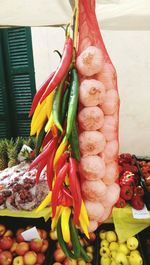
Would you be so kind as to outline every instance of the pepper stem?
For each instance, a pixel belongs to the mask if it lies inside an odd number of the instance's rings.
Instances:
[[[79,20],[79,0],[75,0],[75,8],[74,17],[73,30],[74,28],[73,33],[73,38],[74,46],[75,50],[77,50],[78,40],[78,34]]]

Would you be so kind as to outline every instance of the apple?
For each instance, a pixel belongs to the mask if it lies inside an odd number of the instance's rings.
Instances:
[[[109,243],[114,242],[118,241],[117,240],[117,237],[115,232],[113,231],[107,231],[106,234],[106,239]]]
[[[86,265],[87,263],[82,259],[78,261],[78,265]]]
[[[43,253],[47,251],[49,245],[48,240],[44,239],[43,242],[42,248],[41,249],[42,254]]]
[[[51,265],[62,265],[62,263],[56,262],[55,262]]]
[[[31,239],[30,245],[30,249],[36,252],[36,253],[40,252],[43,245],[43,240],[39,239],[33,239],[32,241]]]
[[[3,236],[12,237],[13,237],[13,233],[12,230],[6,230],[6,231]]]
[[[16,234],[16,238],[17,242],[24,242],[25,241],[22,235],[20,234],[25,231],[23,228],[21,228],[17,230]]]
[[[37,263],[41,265],[44,263],[45,259],[45,255],[42,253],[37,253]]]
[[[125,254],[120,252],[118,252],[115,257],[115,262],[119,265],[128,265],[128,263],[129,265],[128,260]]]
[[[130,237],[132,238],[128,238],[127,241],[127,246],[129,249],[130,250],[136,250],[138,246],[138,241],[136,237]]]
[[[118,250],[118,252],[121,252],[125,254],[126,255],[127,255],[131,252],[130,251],[125,243],[120,243]]]
[[[103,256],[100,261],[100,264],[103,265],[110,265],[111,263],[111,259],[107,256],[105,257]]]
[[[110,256],[110,251],[108,247],[101,247],[100,250],[100,255],[105,257]]]
[[[129,257],[129,261],[130,265],[143,265],[143,261],[141,257],[140,255],[139,257],[139,255],[135,253],[135,254],[130,255]]]
[[[76,260],[71,260],[66,258],[64,262],[63,261],[63,265],[77,265],[78,264]]]
[[[109,246],[110,251],[117,251],[119,247],[119,246],[118,242],[111,242]]]
[[[27,265],[35,265],[37,262],[37,254],[33,251],[30,251],[26,252],[23,258],[24,258],[24,264]]]
[[[13,241],[13,243],[10,249],[10,252],[13,253],[16,251],[16,248],[18,244],[16,241]]]
[[[100,244],[101,247],[108,247],[109,246],[109,242],[105,239],[103,239]]]
[[[6,229],[6,227],[2,224],[0,224],[0,236],[1,236],[5,233]]]
[[[42,239],[46,239],[48,235],[47,236],[47,231],[43,229],[40,229],[41,237]]]
[[[87,252],[92,253],[93,253],[94,249],[93,251],[93,246],[88,246],[86,249]]]
[[[16,256],[13,260],[13,265],[24,265],[24,263],[23,256]]]
[[[105,230],[101,230],[99,234],[100,239],[106,239],[106,231]]]
[[[0,248],[3,250],[9,250],[11,247],[13,243],[13,239],[10,237],[4,237],[0,239]]]
[[[57,248],[54,252],[53,257],[54,255],[54,260],[58,262],[63,262],[64,261],[66,257],[64,253],[60,247],[58,250]]]
[[[55,229],[54,231],[50,231],[49,235],[52,240],[57,240],[58,238],[57,237],[57,233]]]
[[[20,256],[24,256],[27,251],[28,253],[29,249],[29,244],[26,242],[21,242],[17,244],[16,249],[16,253]]]
[[[12,256],[11,252],[6,250],[7,251],[2,251],[0,254],[0,264],[3,265],[11,265],[12,263]]]

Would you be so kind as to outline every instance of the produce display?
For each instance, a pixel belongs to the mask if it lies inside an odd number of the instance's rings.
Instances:
[[[144,190],[142,186],[140,184],[140,178],[138,169],[135,158],[134,158],[131,154],[127,153],[125,154],[121,154],[118,159],[120,175],[119,173],[120,196],[120,197],[115,205],[116,207],[121,208],[125,207],[127,202],[128,203],[134,208],[138,210],[139,210],[143,209],[144,205]]]
[[[150,161],[139,160],[138,162],[140,166],[142,174],[143,177],[145,181],[145,185],[148,191],[150,192]]]
[[[126,242],[122,243],[121,244],[118,240],[117,235],[114,230],[101,230],[99,234],[101,240],[100,241],[100,264],[103,265],[141,265],[143,264],[143,260],[141,255],[139,249],[138,250],[139,243],[138,239],[135,237],[128,238]]]
[[[21,233],[28,230],[29,229],[33,227],[20,228],[14,233],[13,231],[8,229],[5,225],[1,224],[0,225],[0,264],[3,265],[27,265],[44,264],[49,246],[49,241],[47,231],[43,229],[38,228],[38,231],[40,238],[36,238],[29,241],[25,241]]]

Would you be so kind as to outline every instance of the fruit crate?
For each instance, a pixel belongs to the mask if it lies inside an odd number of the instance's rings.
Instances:
[[[99,252],[100,248],[101,240],[99,234],[102,230],[109,231],[109,230],[111,231],[115,231],[115,229],[114,224],[103,224],[97,229],[96,234],[97,232],[97,248],[96,246],[97,250],[97,254],[98,256],[97,260],[99,260],[99,263],[95,263],[94,265],[101,265],[100,261],[101,257],[100,254],[100,250]],[[137,240],[138,238],[139,244],[137,249],[140,253],[143,261],[143,265],[150,265],[150,261],[149,263],[146,255],[145,257],[145,253],[143,249],[142,243],[142,239],[140,235],[138,233],[136,236]]]
[[[134,157],[137,167],[139,172],[138,171],[140,178],[140,183],[144,190],[144,201],[148,210],[150,210],[150,188],[149,190],[144,177],[143,174],[141,167],[139,163],[141,161],[150,162],[150,157],[139,157],[134,155],[133,157]]]
[[[143,255],[145,259],[146,264],[149,265],[150,263],[150,227],[148,227],[138,234],[139,244],[140,244],[140,248],[142,251]]]
[[[21,228],[25,228],[28,226],[34,227],[35,226],[37,228],[46,230],[46,231],[48,235],[47,239],[49,244],[47,251],[45,253],[45,260],[43,264],[44,265],[48,265],[50,264],[51,256],[51,246],[52,248],[50,237],[49,239],[50,223],[50,218],[46,223],[43,217],[39,218],[23,218],[17,217],[19,218],[14,217],[4,216],[0,216],[0,224],[2,224],[7,228],[5,229],[13,230],[11,231],[15,234],[17,230]]]

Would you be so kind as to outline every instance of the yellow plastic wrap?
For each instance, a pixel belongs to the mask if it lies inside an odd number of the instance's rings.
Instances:
[[[130,237],[135,235],[149,226],[150,226],[150,218],[148,219],[134,219],[132,213],[132,208],[129,206],[128,206],[124,208],[118,208],[114,207],[112,212],[113,220],[116,232],[118,236],[120,242],[124,242],[125,241]]]
[[[4,216],[15,217],[20,218],[18,217],[29,218],[39,218],[43,217],[45,221],[46,222],[51,216],[51,207],[48,207],[44,209],[39,212],[36,212],[36,209],[35,209],[31,211],[20,211],[16,210],[16,211],[6,209],[2,210],[0,210],[0,216]]]

